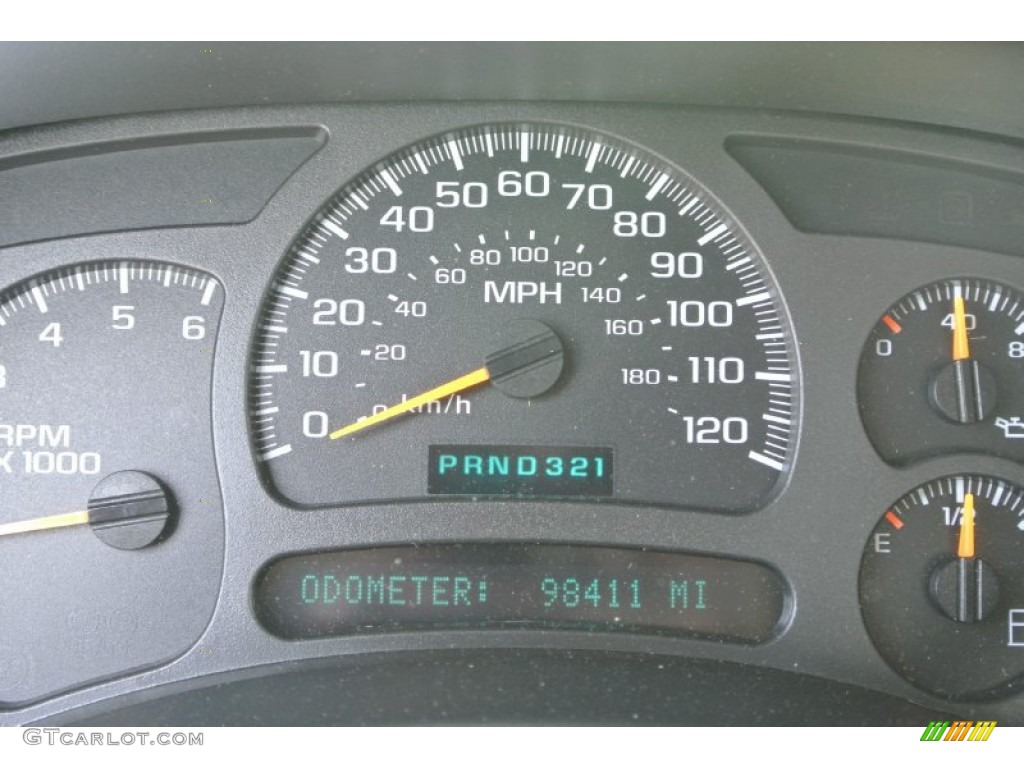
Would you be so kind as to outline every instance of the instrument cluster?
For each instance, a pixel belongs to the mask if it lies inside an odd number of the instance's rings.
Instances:
[[[0,261],[0,647],[0,722],[30,722],[115,696],[266,664],[417,647],[548,647],[638,651],[799,672],[899,697],[924,707],[955,706],[1020,721],[1024,672],[1024,277],[1018,238],[992,233],[985,202],[1024,192],[1024,164],[1006,143],[896,124],[737,111],[511,103],[494,105],[346,106],[233,110],[77,123],[0,139],[0,187],[9,198]]]

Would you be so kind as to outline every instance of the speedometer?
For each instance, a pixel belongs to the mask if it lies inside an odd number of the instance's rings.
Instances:
[[[781,487],[792,464],[798,428],[799,380],[792,335],[777,288],[759,250],[721,204],[693,179],[658,157],[623,141],[574,127],[543,124],[484,125],[426,140],[387,157],[342,188],[298,235],[266,292],[250,360],[249,411],[254,450],[268,484],[281,498],[300,507],[464,498],[533,498],[641,503],[713,511],[745,512],[765,505]]]

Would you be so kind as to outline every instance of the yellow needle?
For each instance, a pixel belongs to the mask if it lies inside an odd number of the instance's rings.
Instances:
[[[975,522],[974,497],[973,493],[966,493],[964,499],[961,514],[958,554],[958,558],[975,558]]]
[[[970,352],[966,321],[965,304],[964,300],[962,296],[956,296],[954,299],[954,310],[953,317],[954,321],[953,334],[953,346],[952,355],[954,361],[958,361],[965,360],[970,358]]]
[[[75,512],[67,513],[4,524],[0,525],[0,536],[44,530],[85,524],[89,523],[89,511],[77,511]]]
[[[340,438],[391,419],[432,401],[446,397],[486,382],[490,379],[490,374],[487,368],[483,367],[457,378],[380,412],[331,432],[329,436],[332,440]]]

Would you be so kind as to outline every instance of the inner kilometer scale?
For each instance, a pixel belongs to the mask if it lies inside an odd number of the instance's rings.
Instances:
[[[381,160],[341,189],[297,236],[267,290],[251,355],[249,410],[255,452],[270,487],[286,501],[306,506],[452,497],[599,499],[721,511],[750,511],[766,504],[781,486],[792,464],[799,409],[799,379],[791,331],[770,272],[742,228],[700,184],[659,158],[622,141],[568,126],[503,124],[475,127],[423,141]]]

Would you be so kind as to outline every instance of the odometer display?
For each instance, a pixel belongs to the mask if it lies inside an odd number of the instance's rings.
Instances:
[[[756,562],[697,555],[610,548],[551,545],[456,544],[352,550],[288,556],[272,563],[258,577],[253,595],[257,616],[268,630],[281,637],[296,639],[376,632],[436,629],[566,629],[673,634],[747,643],[763,642],[773,636],[785,619],[789,602],[787,587],[776,572]]]
[[[798,416],[798,374],[788,322],[764,260],[740,227],[706,191],[682,172],[635,147],[579,129],[552,125],[492,125],[430,139],[389,156],[344,187],[298,236],[267,291],[251,359],[250,412],[255,451],[270,486],[292,504],[315,506],[431,498],[429,446],[528,446],[566,449],[602,446],[615,456],[614,492],[604,483],[585,483],[570,497],[724,511],[751,511],[769,502],[792,463]],[[508,496],[567,497],[561,492],[522,493],[521,484],[508,483]]]

